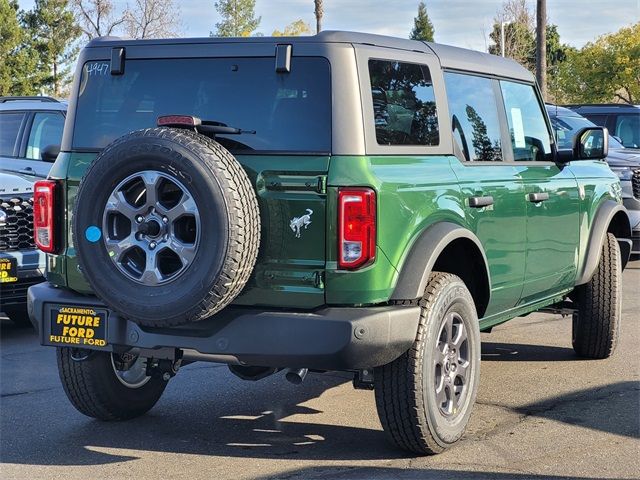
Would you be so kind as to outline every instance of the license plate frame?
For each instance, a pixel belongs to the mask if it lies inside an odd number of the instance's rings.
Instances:
[[[0,283],[14,283],[18,281],[17,272],[17,259],[10,257],[0,257]]]
[[[108,310],[104,308],[81,305],[52,305],[49,309],[49,322],[48,343],[52,345],[78,348],[105,349],[108,345],[107,333],[108,323]]]

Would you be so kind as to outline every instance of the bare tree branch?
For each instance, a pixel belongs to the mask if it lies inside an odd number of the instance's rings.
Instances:
[[[180,9],[174,0],[136,0],[132,9],[128,7],[124,14],[125,26],[125,31],[129,37],[140,39],[149,38],[162,38],[179,36],[181,28]]]
[[[82,30],[89,40],[97,37],[114,34],[116,29],[125,22],[125,16],[116,12],[113,0],[72,0],[72,5],[78,22]]]

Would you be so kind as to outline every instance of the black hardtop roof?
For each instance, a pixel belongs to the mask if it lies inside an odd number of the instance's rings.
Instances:
[[[490,74],[530,82],[534,82],[534,77],[529,71],[513,60],[472,50],[441,44],[406,39],[374,34],[344,31],[322,31],[321,33],[311,36],[281,37],[234,37],[230,38],[216,37],[186,38],[153,39],[137,40],[114,37],[102,37],[92,40],[87,44],[86,48],[111,47],[133,45],[171,45],[244,43],[248,44],[317,43],[347,43],[355,45],[363,45],[424,53],[433,53],[438,57],[443,68]]]

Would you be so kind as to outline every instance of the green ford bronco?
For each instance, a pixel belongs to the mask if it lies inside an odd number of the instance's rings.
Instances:
[[[150,410],[181,365],[198,361],[223,362],[241,379],[258,380],[285,368],[289,381],[300,384],[308,371],[352,371],[356,388],[373,388],[383,429],[397,446],[419,454],[440,452],[460,439],[471,414],[480,378],[481,332],[515,317],[542,310],[573,315],[573,346],[579,356],[604,359],[614,352],[620,328],[622,271],[629,257],[631,232],[618,181],[605,162],[607,134],[601,126],[580,130],[570,151],[558,151],[539,91],[530,72],[510,60],[448,46],[357,33],[327,32],[307,38],[180,39],[134,41],[105,38],[91,41],[80,55],[59,156],[48,178],[35,187],[35,235],[39,247],[47,253],[47,282],[29,289],[29,311],[43,344],[56,347],[60,377],[71,403],[83,414],[104,420],[129,419]]]

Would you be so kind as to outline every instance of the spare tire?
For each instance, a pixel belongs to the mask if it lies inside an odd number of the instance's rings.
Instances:
[[[191,131],[171,128],[154,128],[129,133],[107,146],[85,173],[77,194],[72,225],[73,236],[81,270],[96,295],[120,315],[144,326],[173,326],[198,321],[211,316],[225,307],[238,295],[249,279],[257,257],[260,235],[260,223],[257,199],[247,174],[231,153],[212,139]]]

